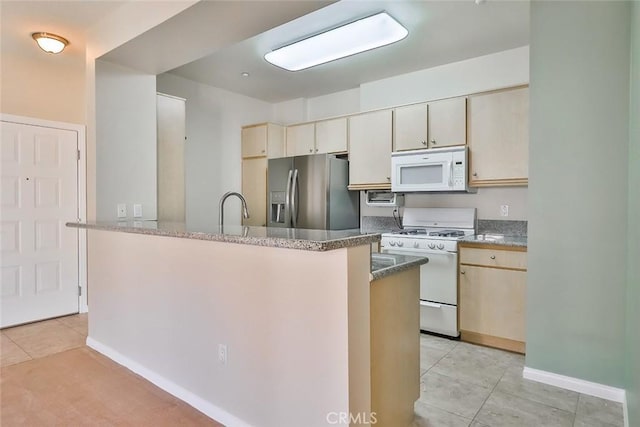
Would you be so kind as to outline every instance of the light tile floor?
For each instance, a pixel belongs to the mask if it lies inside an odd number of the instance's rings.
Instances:
[[[622,427],[624,423],[621,404],[523,379],[524,356],[512,353],[429,335],[421,334],[421,395],[415,406],[416,418],[415,427],[569,427]]]

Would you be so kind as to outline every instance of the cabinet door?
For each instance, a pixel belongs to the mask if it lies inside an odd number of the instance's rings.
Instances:
[[[466,97],[461,97],[432,102],[428,104],[429,114],[428,126],[429,132],[429,147],[434,148],[457,145],[466,145]]]
[[[523,342],[525,341],[525,311],[526,289],[526,271],[520,271],[472,266],[461,264],[459,280],[460,302],[460,330]]]
[[[313,154],[315,149],[315,123],[309,123],[307,124],[286,127],[286,151],[287,157]]]
[[[315,152],[320,153],[342,153],[348,151],[347,136],[347,118],[337,118],[339,119],[328,120],[315,123],[316,139],[316,147]]]
[[[248,219],[243,219],[243,225],[254,226],[266,226],[267,210],[267,170],[268,160],[266,157],[258,158],[244,159],[242,163],[242,192],[246,200],[250,216]]]
[[[519,185],[526,185],[528,181],[529,109],[529,99],[528,88],[519,88],[468,97],[470,162],[470,186]]]
[[[278,158],[285,157],[286,154],[285,149],[285,132],[284,127],[276,124],[269,123],[267,126],[267,154],[268,158]]]
[[[392,134],[392,110],[383,110],[349,117],[349,157],[350,161],[349,170],[349,189],[390,189]]]
[[[394,150],[397,151],[427,148],[428,134],[428,108],[427,104],[419,104],[396,108],[394,112]]]
[[[267,144],[267,124],[253,126],[243,127],[241,133],[241,137],[242,157],[244,158],[259,157],[266,156]]]

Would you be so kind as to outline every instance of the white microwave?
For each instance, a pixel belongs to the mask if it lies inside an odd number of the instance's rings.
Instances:
[[[391,157],[392,167],[391,187],[393,192],[469,192],[468,181],[468,149],[465,145],[440,148],[398,152],[393,152]]]

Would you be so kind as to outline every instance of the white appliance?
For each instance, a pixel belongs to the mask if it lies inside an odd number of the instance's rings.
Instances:
[[[392,163],[391,184],[393,192],[442,192],[471,191],[468,186],[468,146],[455,146],[451,147],[400,152],[393,152],[391,159]]]
[[[459,336],[457,308],[458,302],[458,241],[466,236],[476,234],[476,208],[405,208],[403,219],[404,229],[395,232],[382,234],[381,247],[383,253],[392,253],[423,256],[429,257],[429,262],[420,267],[420,329],[454,337]]]

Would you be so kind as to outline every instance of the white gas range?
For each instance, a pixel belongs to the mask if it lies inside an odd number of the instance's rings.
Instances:
[[[411,254],[429,257],[429,263],[421,266],[420,275],[420,329],[454,337],[459,336],[457,309],[458,301],[457,283],[458,277],[458,240],[476,233],[476,208],[405,208],[403,218],[404,229],[395,232],[382,234],[381,247],[383,253]]]

